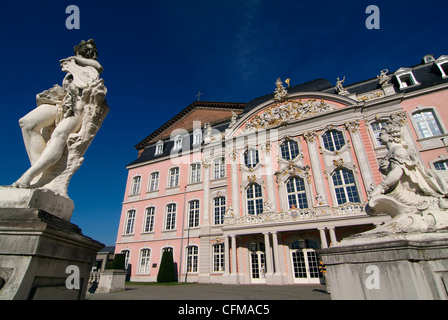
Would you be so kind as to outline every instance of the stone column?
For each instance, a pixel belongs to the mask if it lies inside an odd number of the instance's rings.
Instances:
[[[316,139],[316,133],[314,131],[303,134],[307,142],[310,160],[317,194],[316,196],[320,195],[320,199],[321,203],[317,203],[317,205],[328,205],[327,196],[324,184],[325,180],[322,171],[315,139]]]
[[[236,274],[237,272],[237,252],[236,241],[236,237],[237,236],[233,235],[231,237],[231,248],[232,252],[231,271],[230,273],[232,274]]]
[[[230,157],[232,162],[231,168],[232,166],[231,175],[231,179],[232,187],[231,185],[232,193],[232,201],[233,213],[235,217],[239,217],[239,207],[240,209],[239,202],[239,192],[238,171],[238,163],[236,160],[236,156],[233,155]]]
[[[264,234],[265,246],[266,264],[266,275],[269,276],[273,274],[273,269],[271,252],[272,252],[270,244],[269,233],[267,232],[265,233]]]
[[[204,173],[204,181],[203,202],[203,218],[201,224],[202,225],[209,225],[209,216],[210,200],[211,202],[210,195],[210,163],[205,161],[203,161]]]
[[[334,246],[338,244],[335,232],[335,227],[330,227],[326,229],[330,230],[329,231],[330,235],[331,246]]]
[[[229,236],[225,236],[224,238],[224,242],[225,260],[225,274],[230,274],[230,258],[229,241]]]
[[[325,228],[318,228],[320,234],[321,244],[321,248],[324,249],[328,248],[328,246],[325,233]]]

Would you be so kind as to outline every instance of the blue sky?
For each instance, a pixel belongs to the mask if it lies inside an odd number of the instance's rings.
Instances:
[[[81,227],[84,234],[108,245],[113,245],[116,239],[127,174],[125,166],[137,157],[136,144],[196,99],[198,91],[202,92],[201,100],[213,101],[246,102],[274,91],[276,78],[290,78],[292,86],[318,78],[325,78],[334,83],[337,77],[346,76],[346,84],[376,77],[383,67],[396,72],[400,67],[417,65],[425,54],[434,54],[435,58],[448,53],[446,38],[446,14],[448,7],[447,1],[374,1],[218,0],[107,1],[103,0],[85,1],[36,0],[32,1],[2,1],[0,5],[0,57],[2,63],[0,81],[0,150],[0,185],[10,185],[30,166],[17,120],[35,107],[35,95],[61,82],[64,75],[59,66],[59,60],[73,55],[73,47],[82,40],[95,39],[99,50],[99,60],[105,69],[102,76],[108,89],[107,98],[110,111],[101,129],[85,155],[85,162],[71,180],[68,193],[75,204],[75,210],[71,221]],[[368,30],[365,25],[367,5],[376,4],[380,10],[380,30]],[[65,12],[67,5],[77,5],[80,10],[80,30],[68,30],[64,24],[68,16]]]

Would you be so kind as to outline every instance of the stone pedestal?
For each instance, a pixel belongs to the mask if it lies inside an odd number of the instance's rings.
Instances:
[[[83,235],[80,229],[75,225],[42,210],[29,208],[4,208],[0,207],[0,300],[15,300],[64,299],[84,299],[87,287],[90,272],[97,253],[104,245]]]
[[[406,299],[419,300],[448,300],[448,232],[421,233],[392,235],[394,234],[382,234],[360,235],[352,237],[335,247],[319,250],[319,254],[326,266],[328,280],[331,292],[331,298],[337,300],[345,299],[358,300],[402,300]]]
[[[107,293],[125,291],[125,283],[127,272],[123,270],[107,269],[102,271],[100,275],[100,279],[99,283],[98,288],[94,293]]]

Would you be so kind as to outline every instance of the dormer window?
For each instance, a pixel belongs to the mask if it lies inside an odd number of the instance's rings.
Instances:
[[[448,57],[447,55],[443,55],[436,60],[435,63],[440,71],[443,79],[448,77]]]
[[[408,68],[401,68],[393,74],[395,75],[395,76],[399,84],[400,88],[401,89],[420,84],[416,79],[412,71],[412,69]]]
[[[202,142],[202,134],[201,130],[198,130],[193,133],[193,145],[200,145]]]
[[[163,141],[158,141],[160,142],[157,142],[156,146],[155,155],[159,155],[163,154]]]
[[[176,136],[174,140],[174,148],[172,149],[176,150],[180,150],[182,147],[182,136]]]

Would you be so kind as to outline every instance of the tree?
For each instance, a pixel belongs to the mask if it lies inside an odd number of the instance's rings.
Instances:
[[[161,283],[164,282],[175,282],[177,281],[176,277],[176,273],[175,266],[173,258],[173,249],[171,248],[164,248],[160,266],[159,271],[157,277],[157,282]]]

